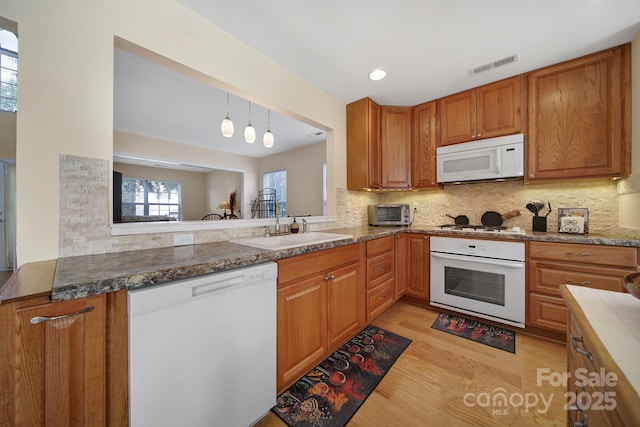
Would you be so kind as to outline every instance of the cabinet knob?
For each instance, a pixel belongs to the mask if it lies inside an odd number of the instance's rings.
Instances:
[[[331,274],[333,275],[326,275],[325,279],[323,280],[327,281],[335,279],[335,275]]]
[[[534,178],[535,176],[535,174],[534,173],[530,173],[529,176],[529,178]]]

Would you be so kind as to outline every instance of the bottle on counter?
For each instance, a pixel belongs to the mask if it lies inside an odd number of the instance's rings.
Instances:
[[[296,234],[294,233],[298,233],[299,229],[299,225],[297,222],[295,216],[290,226],[290,232]]]

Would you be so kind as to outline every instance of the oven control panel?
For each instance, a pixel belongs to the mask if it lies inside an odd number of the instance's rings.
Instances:
[[[469,239],[448,237],[432,236],[430,242],[430,248],[432,252],[440,252],[461,255],[474,256],[497,259],[524,261],[525,257],[525,244],[521,242],[511,242],[491,240]]]

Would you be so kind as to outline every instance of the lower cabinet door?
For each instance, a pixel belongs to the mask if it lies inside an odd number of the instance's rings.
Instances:
[[[277,315],[277,386],[279,391],[290,382],[304,374],[306,369],[327,352],[327,310],[326,281],[324,275],[318,275],[278,290]]]
[[[529,323],[536,326],[564,333],[567,333],[567,310],[566,305],[561,297],[556,297],[533,293],[529,293]]]
[[[363,325],[363,297],[364,293],[362,287],[363,280],[359,264],[353,264],[330,273],[325,278],[327,282],[328,331],[329,347],[332,348],[345,342],[358,332]]]
[[[105,294],[91,297],[57,303],[48,303],[16,310],[16,330],[14,346],[16,354],[15,426],[106,426],[106,313]]]
[[[395,297],[394,282],[393,278],[388,280],[388,281],[367,292],[367,322],[372,320],[382,313],[395,302],[394,295]]]

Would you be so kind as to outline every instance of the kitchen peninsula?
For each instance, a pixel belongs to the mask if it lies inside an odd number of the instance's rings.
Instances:
[[[126,384],[126,340],[127,334],[126,295],[128,290],[275,260],[286,260],[312,253],[322,253],[353,245],[362,245],[388,238],[394,238],[396,268],[393,281],[395,299],[402,296],[413,303],[428,307],[428,297],[411,296],[420,294],[412,291],[403,272],[408,268],[428,268],[428,261],[422,267],[405,264],[411,257],[402,242],[401,236],[420,236],[427,245],[430,236],[464,237],[464,238],[521,241],[527,244],[540,243],[566,245],[584,245],[595,248],[617,248],[635,251],[640,247],[640,241],[613,236],[572,235],[552,233],[506,234],[479,232],[454,232],[433,227],[357,227],[330,230],[335,233],[351,234],[354,238],[276,251],[263,250],[226,242],[209,243],[197,245],[65,258],[59,259],[53,275],[54,262],[47,262],[45,270],[50,273],[40,275],[40,280],[49,280],[47,293],[41,290],[31,298],[17,292],[25,283],[26,273],[33,269],[42,271],[43,265],[25,265],[1,291],[0,316],[3,322],[21,322],[44,310],[40,315],[59,315],[50,299],[62,305],[69,305],[64,312],[78,313],[77,318],[90,331],[105,339],[106,347],[96,346],[95,341],[84,342],[86,335],[75,337],[83,343],[82,357],[91,359],[98,357],[109,365],[104,382],[109,401],[120,402],[109,407],[110,416],[126,419]],[[363,306],[363,317],[368,323],[383,312],[367,305]],[[11,385],[14,369],[0,373],[0,378]],[[564,335],[552,329],[546,330],[546,336],[561,340]],[[19,351],[21,343],[8,339],[12,343],[6,351]],[[534,334],[545,330],[528,324],[526,330]],[[306,364],[289,374],[288,379],[308,368]],[[291,383],[290,379],[278,383],[279,391]],[[428,270],[422,277],[428,290]],[[310,360],[310,364],[325,356],[325,352]],[[31,353],[32,361],[45,356]],[[13,313],[18,313],[21,320],[15,320]],[[89,312],[84,312],[88,306],[95,307]],[[364,326],[362,319],[357,325]],[[39,381],[34,377],[28,381]]]

